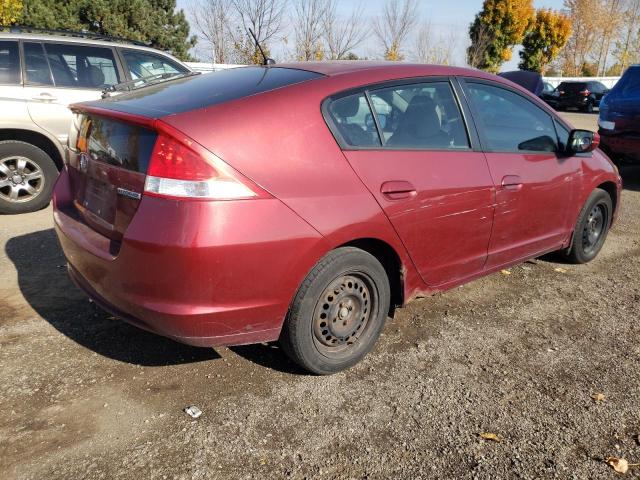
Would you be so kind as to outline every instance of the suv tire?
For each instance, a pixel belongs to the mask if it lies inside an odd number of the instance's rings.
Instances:
[[[58,173],[55,163],[49,155],[41,149],[29,143],[13,140],[0,141],[0,214],[16,214],[37,211],[49,205],[52,190]]]

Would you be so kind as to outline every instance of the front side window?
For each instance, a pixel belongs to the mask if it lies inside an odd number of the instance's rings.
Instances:
[[[467,83],[471,101],[475,108],[477,118],[486,143],[485,148],[497,152],[557,152],[557,136],[552,117],[532,102],[521,96],[504,88],[478,83]]]
[[[396,149],[407,148],[442,149],[469,149],[469,141],[462,116],[451,87],[447,81],[409,85],[397,86],[371,91],[371,98],[384,139],[385,146]]]
[[[112,50],[107,48],[78,45],[46,44],[45,48],[55,83],[59,87],[66,87],[92,89],[101,89],[119,83],[119,78],[116,63]]]
[[[11,41],[0,41],[0,84],[9,85],[15,85],[20,83],[20,65],[18,43]]]
[[[380,146],[380,141],[370,108],[364,93],[359,93],[332,100],[328,108],[329,115],[345,143],[354,147],[371,147]]]
[[[36,43],[24,42],[24,54],[26,77],[26,83],[32,85],[53,85],[53,82],[49,65],[42,44]]]
[[[178,64],[165,58],[144,52],[129,50],[124,50],[123,55],[127,64],[128,69],[132,79],[136,79],[164,74],[175,74],[184,73],[188,70]]]

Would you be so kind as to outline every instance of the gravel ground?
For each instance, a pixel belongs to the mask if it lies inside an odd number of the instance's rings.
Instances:
[[[88,301],[69,281],[51,223],[51,210],[0,219],[0,479],[22,479],[389,478],[567,478],[584,479],[617,477],[603,459],[612,455],[640,463],[640,166],[622,170],[626,182],[620,218],[597,261],[585,266],[564,265],[545,259],[511,268],[511,275],[495,274],[449,292],[417,301],[396,313],[373,353],[352,370],[330,377],[308,376],[291,364],[274,344],[211,350],[192,348],[149,334],[111,318]],[[181,410],[192,403],[205,412],[193,421]],[[500,441],[483,440],[481,433],[495,433]],[[640,470],[632,468],[626,477],[638,478]],[[591,397],[599,392],[606,397],[598,403]]]

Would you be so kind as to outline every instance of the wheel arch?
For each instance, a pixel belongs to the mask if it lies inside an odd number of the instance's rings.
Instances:
[[[61,150],[52,139],[42,133],[31,130],[23,129],[12,129],[2,128],[0,131],[0,141],[13,140],[25,142],[38,147],[50,156],[59,171],[63,168],[63,159]]]
[[[611,199],[613,208],[612,217],[616,214],[617,210],[618,202],[618,194],[617,187],[615,183],[611,181],[607,181],[600,184],[596,187],[603,190],[608,193]]]
[[[390,244],[382,240],[375,238],[358,238],[345,243],[336,247],[337,248],[348,246],[358,248],[374,256],[384,267],[389,280],[391,290],[390,317],[394,314],[396,307],[404,305],[404,286],[405,268],[398,253]]]

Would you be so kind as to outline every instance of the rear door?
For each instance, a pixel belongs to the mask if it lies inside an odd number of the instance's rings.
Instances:
[[[572,228],[570,214],[580,177],[580,160],[575,157],[565,157],[558,155],[558,136],[553,116],[516,90],[493,82],[468,79],[464,83],[466,95],[470,103],[496,189],[496,208],[487,268],[491,268],[534,256],[559,247],[568,236]]]
[[[349,162],[384,210],[405,246],[424,281],[429,285],[438,286],[470,276],[482,270],[486,260],[493,216],[494,186],[483,154],[475,148],[477,139],[468,133],[458,99],[448,78],[417,80],[410,83],[394,84],[332,99],[325,110]]]
[[[67,106],[73,103],[100,99],[102,90],[109,86],[120,82],[120,74],[112,48],[68,43],[56,43],[28,42],[23,42],[24,60],[25,95],[29,106],[29,112],[34,122],[55,136],[64,144],[68,136],[72,115]]]

